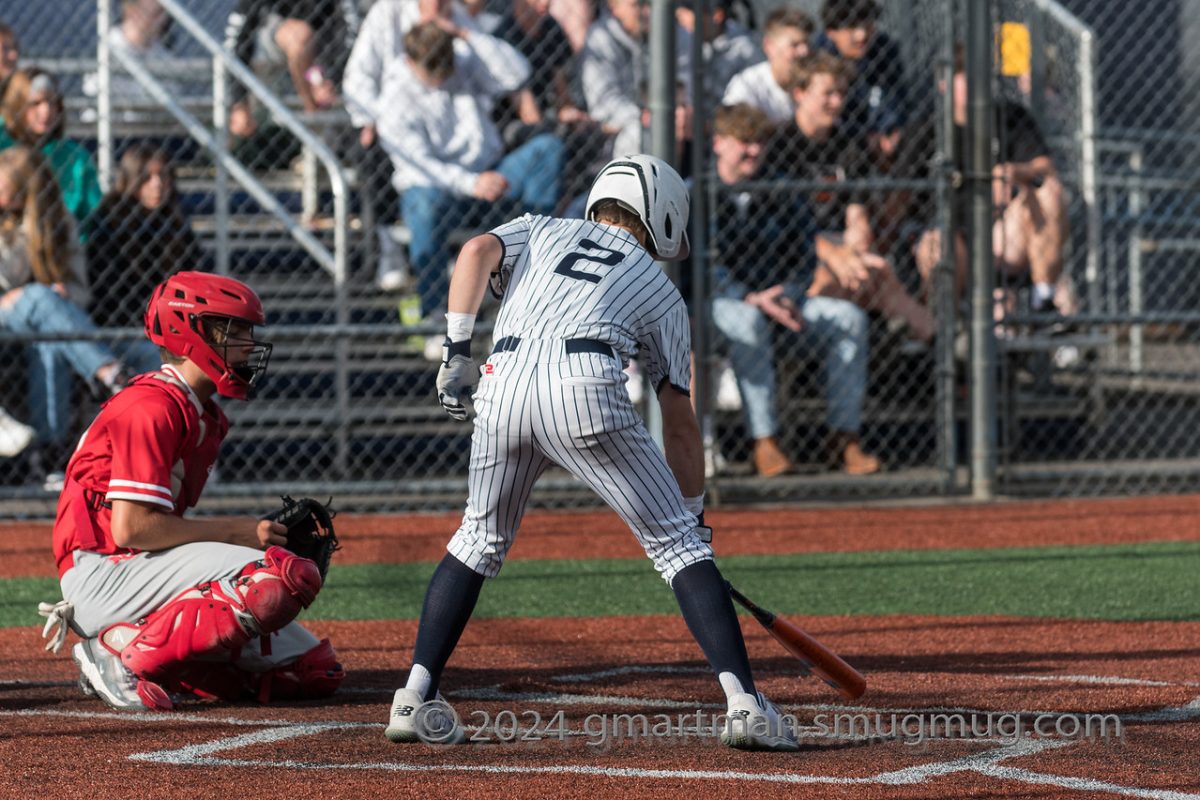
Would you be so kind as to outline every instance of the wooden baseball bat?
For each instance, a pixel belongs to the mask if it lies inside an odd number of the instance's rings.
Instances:
[[[795,624],[760,607],[727,582],[727,587],[732,598],[750,612],[767,631],[789,652],[798,658],[804,666],[805,674],[814,674],[849,700],[857,700],[866,691],[866,682],[862,674]]]

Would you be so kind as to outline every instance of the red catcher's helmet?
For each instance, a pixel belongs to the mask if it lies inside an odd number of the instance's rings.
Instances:
[[[237,321],[253,326],[266,324],[261,301],[253,290],[235,279],[208,273],[185,271],[172,275],[156,287],[149,302],[145,316],[145,333],[151,342],[196,363],[215,384],[217,392],[224,397],[246,399],[265,372],[272,348],[271,344],[251,339],[230,339],[230,324]],[[231,347],[251,345],[248,358],[240,363],[230,363],[228,356]]]

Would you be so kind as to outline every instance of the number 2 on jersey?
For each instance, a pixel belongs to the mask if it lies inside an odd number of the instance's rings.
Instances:
[[[572,267],[579,261],[587,261],[612,267],[624,260],[624,254],[619,251],[610,249],[584,238],[580,240],[579,247],[590,252],[574,252],[567,255],[555,267],[554,272],[570,278],[583,280],[593,283],[600,283],[602,275],[577,270]]]

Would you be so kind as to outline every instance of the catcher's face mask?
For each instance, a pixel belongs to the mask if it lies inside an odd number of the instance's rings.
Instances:
[[[227,317],[202,317],[200,323],[215,359],[212,363],[215,371],[220,369],[220,375],[215,379],[219,393],[225,396],[246,398],[252,395],[266,371],[273,345],[254,338],[254,327],[249,321]]]

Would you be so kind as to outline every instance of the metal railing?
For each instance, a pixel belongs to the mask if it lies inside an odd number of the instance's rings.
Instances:
[[[97,26],[98,40],[98,162],[101,185],[107,190],[111,181],[113,156],[111,76],[113,55],[127,72],[182,125],[191,136],[210,150],[216,161],[216,201],[217,271],[229,272],[229,176],[233,177],[268,213],[282,223],[290,236],[334,279],[336,324],[343,326],[349,324],[348,291],[348,181],[335,154],[302,121],[235,56],[214,39],[177,0],[159,0],[163,9],[211,55],[213,72],[213,131],[209,130],[175,100],[156,77],[143,64],[110,47],[111,0],[98,0]],[[227,74],[231,74],[269,110],[274,120],[303,143],[306,165],[311,166],[313,158],[323,164],[329,176],[334,207],[333,252],[299,223],[267,188],[229,152],[228,144]],[[335,390],[338,425],[336,469],[343,474],[348,461],[349,433],[347,427],[349,392],[345,337],[337,338],[339,349],[335,377]]]

